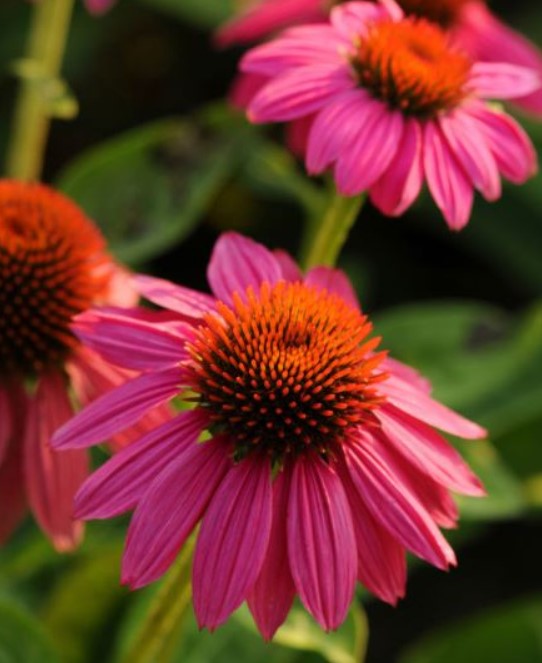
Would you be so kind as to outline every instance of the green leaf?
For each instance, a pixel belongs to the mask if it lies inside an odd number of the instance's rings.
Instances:
[[[236,0],[214,0],[206,2],[201,0],[143,0],[144,3],[183,20],[189,21],[202,28],[212,28],[217,26],[234,13]]]
[[[135,129],[88,151],[75,160],[61,175],[57,184],[65,193],[77,201],[100,226],[109,242],[110,249],[119,259],[129,264],[139,264],[156,256],[184,238],[193,230],[221,186],[231,172],[242,138],[242,132],[216,132],[205,120],[191,121],[173,118]]]
[[[542,597],[538,597],[510,604],[475,617],[471,617],[454,626],[445,628],[429,636],[409,649],[407,653],[400,658],[400,663],[456,663],[460,661],[480,663],[533,663],[542,660]]]
[[[8,601],[7,597],[0,597],[0,663],[56,663],[58,659],[51,642],[40,623],[27,612]]]

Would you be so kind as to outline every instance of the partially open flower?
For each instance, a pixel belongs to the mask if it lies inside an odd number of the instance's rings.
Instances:
[[[115,263],[107,253],[104,239],[98,230],[73,203],[62,195],[42,185],[0,180],[0,542],[7,538],[22,517],[28,503],[38,523],[59,551],[71,549],[80,541],[83,524],[74,520],[72,514],[73,496],[87,475],[87,453],[79,451],[55,452],[49,446],[49,440],[55,429],[69,419],[73,412],[70,386],[79,402],[85,404],[134,375],[105,361],[77,339],[70,329],[73,317],[94,305],[107,303],[124,306],[134,306],[138,299],[127,272]],[[151,422],[155,425],[165,420],[161,413]],[[126,435],[116,439],[118,444],[126,443]]]
[[[396,0],[406,15],[424,18],[437,23],[449,32],[454,41],[469,52],[474,59],[493,62],[505,62],[531,68],[542,74],[542,52],[524,36],[507,25],[491,12],[484,0]],[[334,6],[341,4],[341,0],[257,0],[248,3],[245,11],[221,28],[217,35],[217,42],[224,46],[236,43],[248,43],[259,40],[285,28],[300,24],[324,21]],[[514,102],[528,112],[542,115],[542,89],[517,98]]]
[[[331,268],[314,268],[304,277],[286,253],[272,253],[248,239],[229,232],[218,240],[207,273],[214,297],[146,276],[137,278],[141,291],[152,301],[177,314],[177,327],[166,331],[116,309],[98,309],[78,317],[74,331],[105,357],[124,354],[126,367],[133,366],[134,356],[149,367],[149,372],[92,403],[57,432],[54,443],[58,449],[80,449],[109,437],[164,401],[183,394],[194,407],[122,450],[86,481],[76,499],[77,514],[83,518],[108,518],[135,508],[128,535],[123,565],[123,581],[134,589],[156,580],[166,571],[200,519],[193,571],[194,606],[199,625],[215,629],[246,599],[262,635],[269,640],[286,617],[296,594],[324,629],[334,629],[345,619],[357,579],[382,600],[394,604],[406,591],[406,549],[443,570],[455,563],[455,554],[437,527],[454,527],[459,513],[449,491],[476,496],[484,494],[479,480],[435,428],[466,438],[482,438],[486,431],[430,398],[430,385],[413,370],[383,353],[344,273]]]
[[[507,64],[474,62],[451,42],[448,35],[436,24],[414,17],[406,17],[393,0],[383,0],[381,4],[353,2],[334,8],[330,24],[294,27],[278,38],[246,53],[241,69],[269,79],[249,104],[248,115],[253,122],[285,122],[312,117],[306,152],[307,171],[316,175],[332,167],[339,192],[348,197],[368,190],[374,204],[388,215],[401,215],[418,196],[424,180],[452,230],[461,228],[469,221],[475,188],[489,201],[501,196],[501,175],[515,183],[522,183],[536,172],[536,155],[528,138],[516,121],[485,100],[515,98],[539,88],[542,83],[534,71]]]

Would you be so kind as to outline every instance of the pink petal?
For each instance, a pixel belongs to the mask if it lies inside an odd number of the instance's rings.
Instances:
[[[247,598],[248,604],[257,625],[265,640],[271,640],[277,630],[286,618],[291,607],[295,593],[295,588],[288,561],[287,532],[287,517],[290,480],[290,473],[288,469],[283,469],[277,476],[273,483],[273,517],[267,553],[259,575]]]
[[[291,153],[300,159],[304,159],[306,153],[309,136],[314,119],[314,115],[310,115],[293,121],[287,124],[285,132],[285,142]]]
[[[522,97],[540,89],[542,80],[539,72],[512,64],[500,62],[475,62],[472,66],[468,84],[470,89],[482,98],[499,99],[512,99]]]
[[[346,468],[341,466],[341,477],[351,509],[357,545],[358,559],[358,580],[377,597],[386,602],[395,605],[399,599],[404,597],[407,577],[405,549],[378,523],[367,508],[361,496],[355,487]]]
[[[339,61],[337,64],[300,67],[282,74],[274,78],[259,92],[250,105],[248,111],[248,116],[251,122],[258,123],[294,120],[311,114],[322,108],[333,99],[336,95],[354,87],[355,83],[347,67]]]
[[[296,282],[304,280],[302,273],[294,258],[284,250],[278,249],[273,251],[273,255],[278,262],[280,266],[282,277],[282,279],[291,282]]]
[[[229,91],[228,98],[229,103],[235,108],[239,110],[245,110],[256,95],[269,80],[268,76],[258,74],[239,72],[235,78]]]
[[[407,365],[395,359],[388,356],[382,361],[381,366],[382,370],[393,374],[395,378],[405,382],[409,385],[429,395],[432,389],[430,381],[421,375],[418,371]]]
[[[206,314],[215,309],[215,303],[213,298],[208,295],[186,288],[173,284],[165,280],[143,275],[138,275],[134,277],[134,282],[141,295],[150,301],[158,305],[175,312],[190,320],[199,320]]]
[[[391,18],[394,22],[401,19],[403,15],[402,10],[394,3],[380,1],[379,3],[359,2],[348,2],[333,8],[330,15],[330,20],[334,28],[344,38],[350,42],[354,42],[365,35],[374,22]]]
[[[233,300],[232,296],[235,292],[244,299],[248,287],[252,287],[255,292],[259,292],[262,283],[274,284],[282,279],[281,265],[271,251],[255,241],[234,232],[222,233],[215,245],[207,271],[207,277],[212,290],[216,297],[227,304],[231,304]]]
[[[350,506],[341,481],[337,474],[319,458],[300,456],[296,462],[293,473],[287,521],[289,557],[291,570],[298,593],[305,606],[325,630],[336,629],[344,620],[353,597],[357,566],[357,552]]]
[[[360,310],[359,302],[356,294],[347,276],[342,270],[322,266],[312,268],[307,274],[304,281],[306,285],[313,286],[338,296],[342,299],[354,309]]]
[[[383,526],[406,548],[418,556],[439,568],[444,569],[455,562],[455,555],[427,511],[405,482],[401,480],[401,473],[391,455],[376,435],[370,435],[359,432],[345,449],[346,460],[352,481],[373,517]]]
[[[480,496],[485,494],[482,484],[454,448],[431,428],[390,405],[379,408],[377,415],[382,427],[383,432],[387,439],[400,454],[422,473],[427,475],[447,488],[461,494],[476,496]]]
[[[467,224],[471,213],[473,201],[473,188],[461,166],[457,161],[447,144],[440,129],[435,122],[430,121],[425,125],[424,138],[424,169],[430,191],[437,205],[443,214],[450,228],[454,230],[459,230]]]
[[[477,125],[465,112],[457,111],[453,114],[443,116],[438,120],[447,144],[475,188],[479,190],[487,200],[493,201],[499,198],[501,194],[501,183],[497,165],[483,134],[477,130]]]
[[[395,156],[402,137],[404,121],[402,116],[399,112],[391,111],[382,103],[378,101],[365,102],[360,102],[357,112],[357,130],[352,137],[352,142],[348,149],[342,150],[337,160],[335,171],[335,177],[338,189],[343,195],[356,195],[366,190],[374,184],[386,170]]]
[[[371,186],[370,193],[371,199],[377,208],[389,216],[400,216],[405,212],[419,195],[423,182],[422,153],[422,134],[419,122],[414,119],[406,119],[404,127],[403,135],[395,156],[386,170],[378,180]]]
[[[480,439],[487,436],[487,431],[473,422],[465,418],[433,399],[426,393],[409,385],[391,375],[388,379],[379,384],[379,392],[385,396],[390,403],[411,416],[448,433],[468,439]]]
[[[0,386],[0,464],[1,464],[7,451],[8,444],[13,434],[13,417],[12,408],[8,392],[6,389]]]
[[[478,132],[483,135],[496,161],[498,168],[506,178],[517,184],[521,184],[537,173],[537,155],[532,143],[527,134],[517,122],[505,113],[493,108],[479,104],[469,106],[466,110],[474,121]]]
[[[123,561],[122,582],[134,589],[146,585],[160,577],[170,566],[203,513],[231,465],[228,446],[222,438],[198,444],[193,444],[184,449],[173,462],[152,481],[141,499],[130,524]]]
[[[85,4],[89,12],[96,15],[102,14],[109,10],[112,7],[116,0],[85,0]]]
[[[106,440],[116,433],[126,429],[137,422],[151,409],[169,400],[178,394],[185,379],[183,372],[180,368],[176,368],[139,376],[125,383],[95,400],[59,429],[53,438],[52,443],[55,448],[83,448]]]
[[[151,431],[114,456],[89,477],[78,492],[75,502],[75,510],[77,517],[84,519],[107,519],[134,508],[155,477],[162,473],[188,447],[196,443],[202,431],[208,423],[208,417],[203,410],[197,409],[179,414],[174,418]]]
[[[79,450],[55,451],[49,445],[53,432],[73,415],[72,408],[70,404],[64,379],[60,374],[53,373],[42,376],[39,381],[35,395],[29,402],[26,430],[24,436],[24,469],[26,477],[29,503],[37,521],[51,539],[56,549],[60,551],[67,551],[76,547],[82,538],[83,531],[82,524],[73,518],[73,497],[88,474],[88,461],[86,451]]]
[[[224,622],[228,617],[245,599],[260,573],[268,547],[272,518],[272,500],[271,469],[269,459],[248,457],[228,471],[225,478],[214,496],[204,517],[196,546],[193,571],[194,609],[198,625],[212,630]]]

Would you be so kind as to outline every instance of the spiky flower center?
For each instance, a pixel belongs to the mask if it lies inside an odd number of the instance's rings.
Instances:
[[[410,18],[399,22],[385,21],[374,24],[356,46],[357,51],[351,62],[360,85],[368,90],[377,98],[387,103],[391,108],[400,110],[405,114],[425,118],[436,116],[439,112],[452,110],[466,97],[466,86],[471,66],[470,58],[450,46],[447,36],[439,27],[422,19]]]
[[[76,342],[69,329],[69,325],[74,315],[87,309],[105,287],[105,281],[100,269],[105,263],[104,240],[98,231],[76,206],[63,196],[41,185],[0,180],[0,377],[16,373],[24,377],[33,377],[44,368],[62,361]]]
[[[229,433],[236,443],[236,458],[241,459],[253,451],[266,452],[275,462],[287,455],[312,450],[324,455],[331,454],[348,429],[370,419],[370,410],[380,402],[373,385],[384,376],[376,370],[384,355],[372,353],[380,339],[366,339],[372,327],[363,316],[339,297],[303,284],[282,282],[272,287],[264,283],[258,293],[249,288],[244,301],[237,295],[232,308],[220,302],[217,314],[208,315],[191,348],[194,365],[194,387],[203,406],[207,407],[217,430]]]

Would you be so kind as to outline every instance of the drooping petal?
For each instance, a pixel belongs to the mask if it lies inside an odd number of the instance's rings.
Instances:
[[[341,464],[341,478],[351,508],[358,553],[358,567],[357,576],[359,581],[370,591],[382,600],[393,605],[404,596],[407,577],[406,557],[404,547],[384,528],[378,523],[367,508],[360,494],[353,484],[347,469]]]
[[[393,374],[395,378],[406,383],[414,388],[427,394],[431,393],[432,387],[430,381],[421,375],[417,370],[389,356],[384,358],[381,364],[383,371]]]
[[[312,268],[307,274],[304,280],[305,284],[311,286],[315,286],[328,292],[339,296],[354,309],[359,310],[360,306],[357,296],[348,278],[342,270],[322,266]]]
[[[149,410],[173,398],[179,391],[185,378],[183,372],[179,367],[149,374],[144,374],[129,381],[95,400],[64,425],[58,429],[52,440],[53,446],[58,449],[67,448],[82,448],[105,441],[118,432],[126,429],[140,420]]]
[[[372,201],[378,209],[390,216],[398,216],[403,214],[419,195],[423,182],[422,153],[422,134],[419,122],[410,118],[405,121],[402,139],[395,155],[387,169],[377,181],[371,186],[370,195]]]
[[[247,287],[251,286],[255,292],[259,292],[260,287],[264,282],[273,285],[282,279],[282,270],[279,262],[272,252],[260,244],[248,238],[233,232],[228,232],[221,235],[215,245],[207,271],[208,281],[214,293],[218,299],[228,304],[232,304],[234,292],[245,299]]]
[[[301,599],[308,610],[326,631],[337,628],[344,620],[353,597],[357,566],[357,552],[350,506],[339,476],[318,457],[300,457],[296,462],[293,472],[288,509],[288,543],[290,566],[296,587]]]
[[[160,577],[169,567],[204,512],[231,464],[228,446],[222,438],[188,446],[152,482],[141,498],[129,527],[122,569],[122,582],[133,589],[144,586]]]
[[[390,377],[378,385],[379,391],[394,405],[411,416],[452,435],[469,439],[480,439],[486,437],[488,431],[473,422],[465,418],[433,399],[425,392],[394,377]]]
[[[287,520],[290,479],[290,468],[286,468],[277,475],[273,483],[273,517],[267,553],[259,575],[247,598],[248,606],[261,633],[266,640],[271,640],[277,630],[286,618],[292,604],[295,593],[295,588],[288,561],[287,530]]]
[[[39,380],[35,395],[29,401],[24,439],[24,462],[29,504],[37,521],[59,551],[67,551],[77,546],[81,539],[83,531],[82,523],[73,519],[73,497],[88,474],[88,460],[86,451],[82,450],[57,451],[52,449],[49,443],[55,430],[69,419],[73,413],[63,375],[51,373],[42,376]]]
[[[199,320],[206,314],[215,309],[215,301],[211,296],[174,284],[162,279],[143,275],[135,275],[134,282],[141,295],[150,301],[169,310],[177,312],[182,316],[190,320]]]
[[[195,551],[193,575],[194,610],[199,626],[212,630],[224,622],[228,617],[245,599],[260,573],[268,547],[272,517],[272,499],[271,468],[268,458],[248,457],[228,471],[226,476],[214,496],[204,516]]]
[[[497,99],[512,99],[522,97],[539,90],[542,84],[542,79],[539,72],[509,63],[497,62],[475,62],[472,66],[469,81],[469,88],[482,98]]]
[[[463,460],[458,452],[443,438],[430,427],[400,411],[392,406],[388,405],[379,408],[378,418],[381,423],[383,433],[401,455],[420,471],[447,488],[461,494],[479,496],[486,494],[480,481]]]
[[[311,114],[322,108],[333,99],[336,95],[353,88],[355,83],[348,70],[339,60],[338,64],[300,67],[274,77],[256,96],[251,103],[248,110],[249,119],[253,122],[259,123],[294,120]]]
[[[456,562],[454,552],[442,535],[427,511],[405,482],[401,480],[401,472],[393,458],[377,435],[359,432],[345,448],[345,456],[352,481],[373,517],[384,527],[406,548],[438,568],[445,569]]]
[[[108,361],[123,367],[139,371],[159,370],[173,366],[188,358],[184,343],[190,336],[191,327],[187,324],[185,336],[181,336],[179,325],[175,332],[146,321],[123,316],[121,311],[113,309],[94,309],[78,316],[71,328],[84,344],[97,352]]]
[[[195,443],[208,422],[208,418],[202,408],[181,413],[174,418],[151,431],[115,455],[88,478],[79,491],[75,500],[75,510],[77,517],[84,519],[104,519],[118,515],[135,507],[153,480],[175,462],[180,453]]]
[[[451,229],[459,230],[467,224],[471,213],[473,201],[473,188],[462,168],[448,146],[438,125],[434,121],[430,121],[425,124],[423,152],[423,163],[429,189],[436,203]]]

